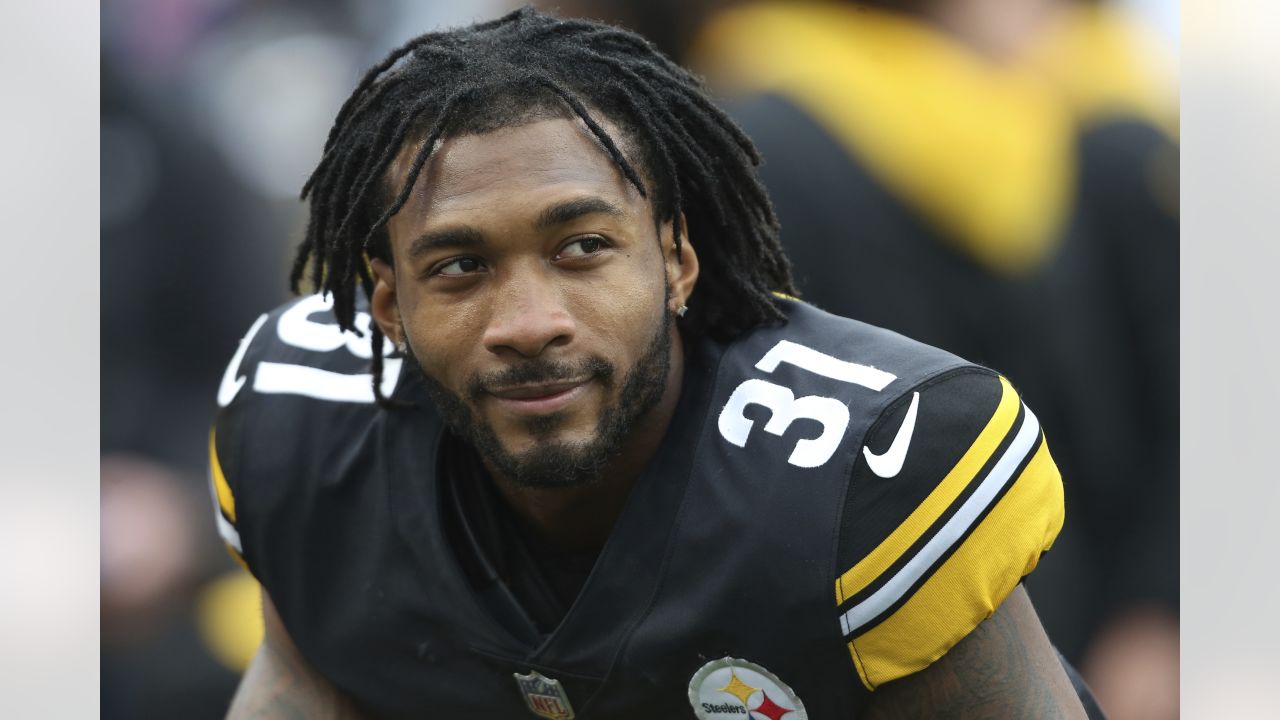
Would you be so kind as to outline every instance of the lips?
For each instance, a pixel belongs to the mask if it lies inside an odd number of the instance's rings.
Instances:
[[[574,380],[513,386],[486,390],[500,406],[510,412],[522,415],[538,415],[552,413],[562,409],[574,401],[586,391],[590,378]]]
[[[549,397],[560,394],[572,388],[585,383],[587,380],[571,380],[558,382],[530,384],[488,390],[489,394],[502,399],[526,400]]]

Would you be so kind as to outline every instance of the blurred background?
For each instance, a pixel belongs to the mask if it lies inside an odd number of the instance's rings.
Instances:
[[[1058,542],[1028,583],[1054,644],[1086,675],[1105,710],[1116,720],[1178,718],[1178,221],[1177,6],[1172,0],[886,0],[870,2],[736,2],[732,0],[566,0],[537,4],[565,15],[603,19],[637,30],[706,77],[717,98],[758,144],[795,273],[806,298],[825,309],[888,327],[998,369],[1011,379],[1040,417],[1067,484],[1068,520]],[[316,160],[334,114],[365,69],[403,41],[429,29],[491,18],[517,5],[499,0],[453,4],[420,0],[104,0],[101,7],[101,666],[103,718],[220,718],[262,631],[254,582],[228,558],[214,532],[205,469],[208,429],[219,379],[243,332],[258,314],[287,298],[288,261],[306,218],[296,194]]]

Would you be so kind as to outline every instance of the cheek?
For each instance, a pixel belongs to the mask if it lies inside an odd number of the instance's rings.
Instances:
[[[655,323],[660,322],[664,311],[665,276],[652,271],[639,276],[629,275],[624,279],[602,279],[597,286],[594,282],[589,295],[579,303],[579,326],[587,325],[601,335],[601,340],[609,344],[598,349],[608,355],[624,355],[632,362],[647,346],[654,331]]]
[[[424,371],[446,387],[458,391],[465,378],[465,371],[473,354],[473,349],[480,342],[473,329],[479,326],[474,317],[476,313],[467,308],[452,309],[447,312],[440,311],[432,312],[429,305],[404,303],[400,311],[406,334],[415,355]]]

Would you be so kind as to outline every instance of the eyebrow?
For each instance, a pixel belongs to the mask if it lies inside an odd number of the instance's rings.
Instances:
[[[542,229],[568,223],[585,216],[596,214],[602,214],[617,217],[625,216],[625,211],[600,197],[588,196],[569,200],[552,205],[542,210],[535,222],[535,227]],[[466,226],[457,227],[425,232],[414,239],[408,249],[408,254],[411,259],[440,248],[457,249],[474,249],[484,244],[484,235],[477,229]]]
[[[440,248],[461,249],[474,248],[483,244],[484,238],[482,232],[470,227],[462,226],[458,227],[425,232],[414,239],[410,244],[408,254],[411,259]]]
[[[588,215],[597,214],[603,214],[618,217],[624,216],[625,212],[618,207],[599,197],[593,196],[587,196],[573,199],[552,205],[543,210],[534,224],[539,228],[546,228],[567,223]]]

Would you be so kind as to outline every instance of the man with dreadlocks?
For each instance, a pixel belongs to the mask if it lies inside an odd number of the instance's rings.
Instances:
[[[218,393],[220,411],[210,439],[211,471],[221,536],[263,585],[266,637],[231,707],[232,717],[663,718],[1080,717],[1084,712],[1019,583],[1050,546],[1063,520],[1062,485],[1035,418],[1000,375],[891,333],[825,313],[796,300],[752,144],[708,99],[698,81],[635,35],[601,24],[554,19],[526,9],[492,22],[416,38],[371,69],[339,112],[318,167],[302,191],[312,212],[292,278],[319,290],[258,319],[239,346]]]

